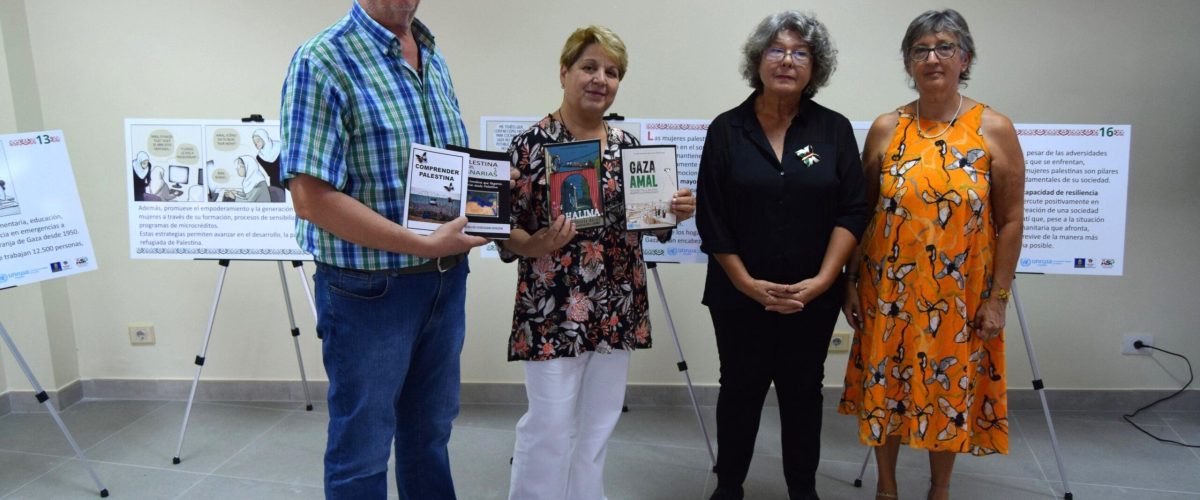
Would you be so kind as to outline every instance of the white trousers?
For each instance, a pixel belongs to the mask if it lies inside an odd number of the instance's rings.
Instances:
[[[516,439],[510,483],[509,500],[604,500],[603,472],[608,441],[619,419],[624,399],[630,355],[628,350],[613,350],[611,354],[585,353],[577,357],[525,362],[528,409],[516,426]]]

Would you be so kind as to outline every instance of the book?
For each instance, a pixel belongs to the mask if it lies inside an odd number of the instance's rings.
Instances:
[[[677,218],[671,211],[671,202],[674,195],[678,190],[678,175],[676,157],[676,147],[672,145],[655,145],[651,146],[631,146],[621,147],[626,219],[626,230],[633,231],[672,228],[677,226]]]
[[[465,230],[466,234],[481,236],[495,240],[507,240],[511,232],[510,213],[511,215],[510,158],[504,153],[467,148],[448,144],[447,149],[468,154],[467,187],[464,210],[468,220]]]
[[[444,224],[464,215],[465,204],[463,203],[469,154],[413,143],[409,157],[405,198],[405,214],[403,223],[404,227],[419,234],[430,234]]]
[[[552,223],[561,214],[575,223],[576,229],[586,229],[602,226],[604,222],[604,207],[601,192],[601,174],[602,168],[601,147],[599,139],[575,142],[548,144],[543,146],[547,183],[549,187],[549,222]]]

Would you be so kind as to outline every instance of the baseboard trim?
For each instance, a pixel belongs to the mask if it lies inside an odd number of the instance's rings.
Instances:
[[[75,382],[49,395],[59,408],[65,408],[83,399],[146,400],[186,400],[191,387],[191,380],[93,379]],[[1174,392],[1169,390],[1093,390],[1045,389],[1048,407],[1056,411],[1130,411]],[[301,402],[305,400],[303,387],[299,381],[253,381],[219,380],[200,382],[196,395],[196,401],[276,401]],[[524,385],[517,383],[489,383],[469,382],[462,385],[461,399],[464,404],[526,404]],[[692,401],[685,385],[632,384],[627,388],[626,403],[631,406],[688,406]],[[11,391],[0,396],[0,417],[6,413],[43,411],[30,391]],[[1042,407],[1038,394],[1033,389],[1008,389],[1009,410],[1038,410]],[[1200,389],[1193,389],[1155,408],[1165,411],[1200,411]],[[694,385],[696,401],[703,406],[714,406],[720,389],[715,385]],[[316,403],[324,403],[328,389],[327,381],[309,381],[311,399]],[[841,387],[826,387],[823,391],[825,407],[835,407],[841,395]],[[777,406],[772,388],[765,401],[766,406]]]
[[[35,392],[30,391],[10,391],[4,395],[0,395],[0,416],[9,413],[25,413],[45,411],[41,403],[37,400]],[[49,398],[48,402],[52,403],[60,410],[70,407],[84,398],[84,389],[81,381],[77,380],[55,391],[46,391]]]

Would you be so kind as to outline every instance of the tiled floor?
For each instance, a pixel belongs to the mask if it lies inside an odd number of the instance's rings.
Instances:
[[[180,465],[171,465],[184,409],[182,402],[87,400],[62,411],[62,416],[114,498],[255,499],[321,498],[321,460],[327,416],[323,404],[311,413],[292,403],[197,403],[193,411]],[[1200,499],[1200,452],[1156,442],[1123,423],[1118,413],[1055,412],[1055,423],[1075,499]],[[610,446],[606,473],[609,499],[705,499],[715,484],[703,440],[691,407],[635,407],[623,417]],[[0,498],[97,498],[93,485],[48,414],[36,413],[0,416]],[[1011,453],[1006,456],[960,458],[952,490],[956,498],[1013,500],[1062,497],[1063,489],[1041,411],[1015,411],[1011,416]],[[515,425],[524,407],[513,405],[465,405],[456,424],[450,448],[459,498],[468,500],[505,498]],[[874,486],[873,466],[868,468],[863,489],[852,487],[867,450],[856,441],[854,422],[827,408],[818,489],[824,499],[869,499]],[[746,486],[748,499],[784,499],[777,415],[770,407],[764,413],[757,453]],[[1200,412],[1159,412],[1141,419],[1147,428],[1162,435],[1194,442],[1200,441]],[[921,498],[928,482],[925,454],[904,449],[901,462],[901,498]],[[704,408],[706,422],[713,427],[713,408]]]

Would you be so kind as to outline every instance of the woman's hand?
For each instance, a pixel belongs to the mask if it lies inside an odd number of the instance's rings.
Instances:
[[[859,296],[857,290],[857,282],[851,278],[847,284],[842,310],[845,317],[850,326],[860,333],[864,327],[864,322],[863,313]]]
[[[830,281],[815,277],[785,286],[780,290],[771,292],[774,297],[787,301],[778,305],[768,306],[767,310],[778,312],[782,314],[791,314],[803,310],[804,305],[814,300],[830,288],[832,284]],[[795,304],[800,304],[799,308],[794,307]]]
[[[564,246],[574,238],[577,232],[574,222],[560,215],[551,225],[538,230],[525,241],[521,249],[513,249],[519,254],[531,258],[539,258],[558,250]]]
[[[1004,328],[1006,320],[1006,310],[1007,302],[993,297],[984,301],[977,311],[971,326],[975,329],[978,336],[984,340],[989,340],[995,337],[999,334],[1000,330]]]
[[[786,296],[787,285],[750,278],[739,283],[734,283],[739,291],[763,305],[768,311],[781,312],[787,314],[804,309],[804,304]]]
[[[673,196],[671,204],[671,211],[677,218],[677,223],[681,223],[694,215],[696,206],[696,199],[693,195],[690,189],[684,188],[676,192]]]

